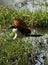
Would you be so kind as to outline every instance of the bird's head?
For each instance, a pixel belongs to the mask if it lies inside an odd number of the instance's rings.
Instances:
[[[11,26],[8,28],[12,30],[12,32],[16,32],[17,30],[18,29],[14,26]]]

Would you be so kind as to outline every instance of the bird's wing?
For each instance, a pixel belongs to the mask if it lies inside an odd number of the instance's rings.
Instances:
[[[20,26],[18,27],[17,27],[19,31],[23,34],[27,35],[31,33],[30,29]]]
[[[28,27],[25,22],[22,22],[24,21],[20,19],[16,19],[15,21],[14,19],[14,25],[17,26],[28,28]]]

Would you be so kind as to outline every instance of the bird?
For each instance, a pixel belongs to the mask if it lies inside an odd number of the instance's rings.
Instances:
[[[16,32],[14,38],[13,36],[13,40],[18,37],[20,37],[27,36],[25,37],[34,36],[32,37],[37,36],[42,36],[40,35],[31,35],[31,31],[27,25],[22,19],[18,18],[14,18],[13,22],[14,26],[12,26],[8,29],[14,29],[11,31]]]
[[[11,31],[15,32],[16,32],[16,33],[13,39],[14,39],[18,36],[22,37],[23,36],[29,36],[31,33],[31,31],[27,25],[22,19],[18,18],[14,18],[13,22],[14,24],[14,26],[11,26],[10,29],[14,29]]]

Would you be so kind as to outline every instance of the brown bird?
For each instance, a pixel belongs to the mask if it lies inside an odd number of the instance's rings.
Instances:
[[[18,36],[29,36],[31,33],[31,31],[28,27],[25,22],[22,21],[24,20],[17,18],[16,20],[16,18],[13,20],[14,26],[11,26],[10,29],[13,29],[13,32],[17,31],[17,32],[14,37],[14,39]]]
[[[11,26],[10,29],[13,29],[13,32],[17,31],[17,32],[14,37],[13,39],[14,39],[19,36],[31,36],[35,37],[38,36],[42,36],[40,35],[31,35],[31,31],[23,20],[18,18],[16,20],[16,18],[13,20],[14,26]]]

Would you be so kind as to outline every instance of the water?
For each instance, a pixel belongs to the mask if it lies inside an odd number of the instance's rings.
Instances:
[[[36,29],[36,32],[40,34],[43,34],[43,36],[39,37],[35,38],[37,37],[33,38],[33,43],[35,48],[37,45],[38,44],[40,44],[40,54],[36,56],[38,56],[38,59],[35,61],[38,62],[34,65],[45,65],[45,63],[46,63],[44,58],[43,57],[45,56],[48,63],[48,48],[45,46],[48,44],[47,40],[48,42],[48,30],[46,29]],[[32,31],[33,31],[33,30],[32,29]]]
[[[43,3],[45,4],[45,1],[43,0],[37,1],[39,0],[34,0],[34,4],[39,4],[40,1],[40,5],[33,5],[32,2],[33,4],[32,0],[27,0],[27,4],[22,7],[22,4],[20,4],[24,2],[24,0],[1,0],[0,3],[8,5],[9,7],[12,6],[15,8],[18,8],[20,10],[21,9],[25,10],[29,9],[30,11],[34,11],[40,9],[42,9],[46,11],[46,6],[42,5],[41,7],[42,2]],[[46,3],[48,3],[48,0],[46,0]],[[18,6],[15,6],[16,5]]]

